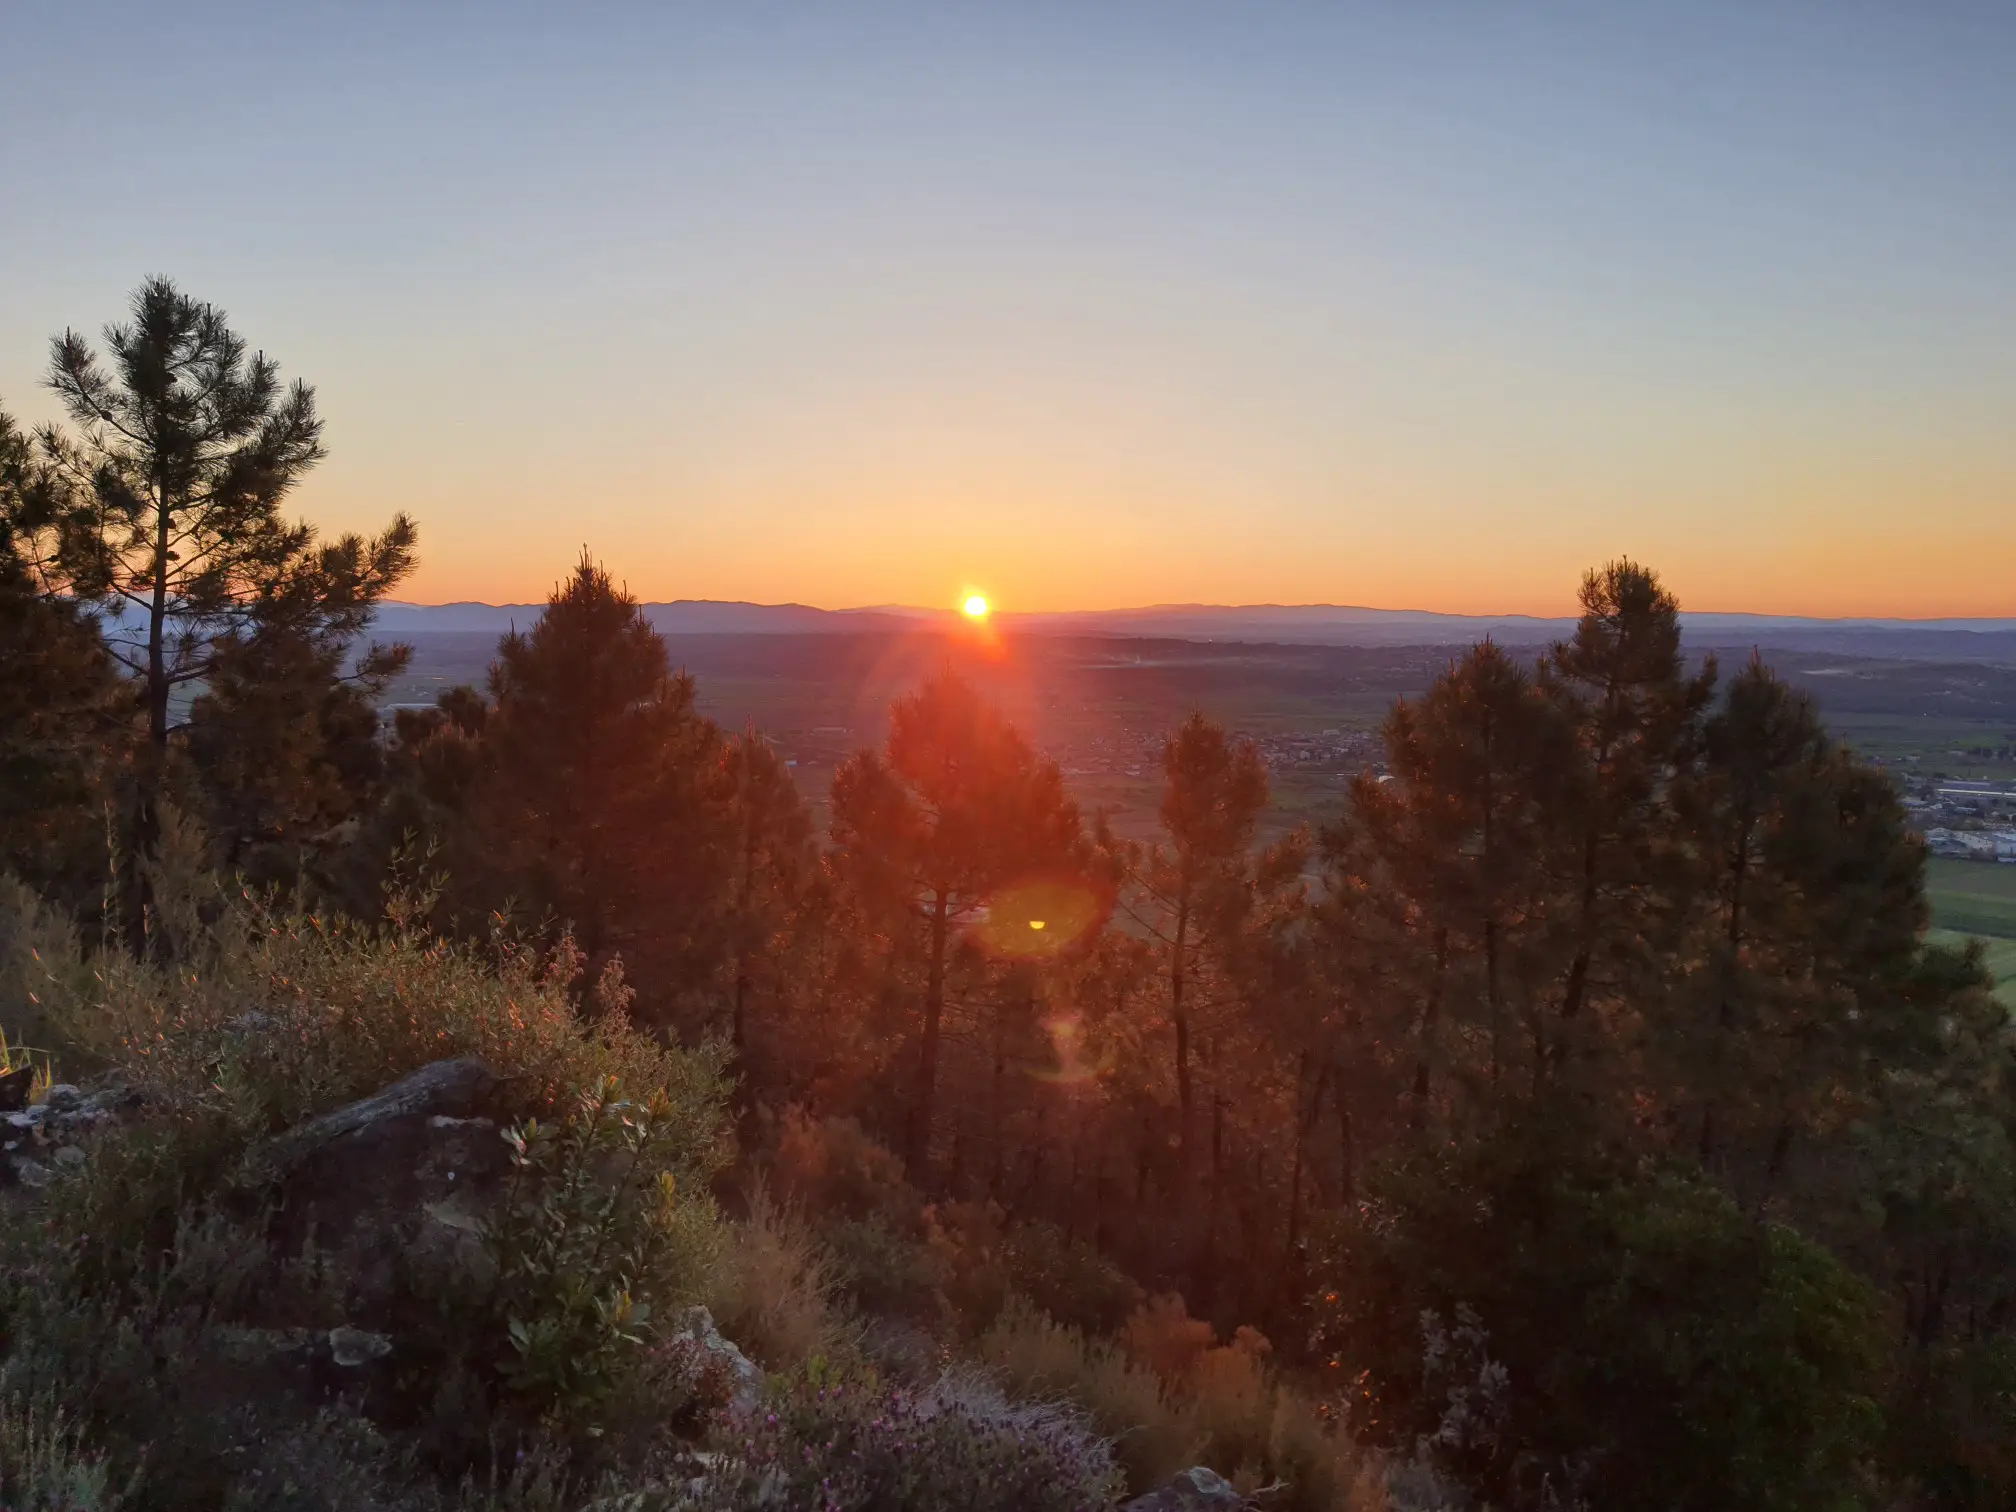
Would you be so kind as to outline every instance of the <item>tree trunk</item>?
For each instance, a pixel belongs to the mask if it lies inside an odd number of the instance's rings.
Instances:
[[[1575,1021],[1584,1003],[1593,952],[1603,797],[1602,776],[1612,753],[1612,738],[1609,732],[1616,719],[1620,691],[1614,672],[1606,684],[1603,704],[1605,733],[1592,764],[1597,789],[1589,795],[1592,808],[1586,826],[1577,932],[1578,945],[1564,991],[1560,1016],[1564,1023]],[[1556,1045],[1557,1056],[1566,1057],[1570,1035],[1564,1034]]]
[[[1178,1150],[1179,1164],[1186,1181],[1192,1172],[1194,1155],[1194,1096],[1191,1068],[1191,1031],[1186,1000],[1187,972],[1186,954],[1190,901],[1187,884],[1179,901],[1171,961],[1171,1011],[1175,1042],[1175,1075],[1179,1108]]]
[[[1427,1109],[1431,1087],[1431,1063],[1434,1039],[1438,1029],[1440,1001],[1447,960],[1447,928],[1437,928],[1434,934],[1435,966],[1430,992],[1421,1016],[1420,1039],[1410,1110],[1410,1123],[1416,1132],[1425,1129]]]
[[[1277,1302],[1286,1302],[1296,1276],[1296,1257],[1300,1239],[1302,1174],[1308,1137],[1319,1117],[1328,1079],[1328,1067],[1318,1071],[1310,1092],[1306,1115],[1301,1107],[1302,1089],[1308,1078],[1308,1055],[1306,1051],[1298,1058],[1295,1135],[1291,1159],[1289,1203],[1280,1283],[1277,1289]]]
[[[738,1063],[745,1059],[747,1048],[746,1016],[751,980],[754,875],[757,845],[755,819],[749,808],[746,777],[744,787],[744,838],[742,874],[738,902],[738,937],[731,1026],[731,1043]]]
[[[124,925],[130,946],[138,953],[146,951],[153,901],[151,869],[158,857],[162,832],[160,801],[165,782],[169,736],[170,679],[165,642],[172,515],[163,481],[155,484],[155,533],[148,635],[148,668],[145,691],[149,740],[138,765],[129,852],[125,858]]]
[[[1727,972],[1718,1001],[1716,1026],[1711,1058],[1713,1068],[1704,1091],[1699,1154],[1704,1165],[1712,1163],[1716,1155],[1719,1133],[1717,1126],[1717,1100],[1734,1025],[1735,1010],[1732,982],[1739,968],[1742,943],[1744,887],[1748,869],[1751,820],[1746,816],[1731,863],[1731,903],[1726,938],[1729,954]]]
[[[911,1180],[921,1187],[927,1187],[944,995],[945,960],[948,934],[948,900],[944,889],[936,891],[930,919],[930,949],[917,1082],[914,1095],[908,1164]]]
[[[1340,1086],[1334,1100],[1339,1130],[1340,1178],[1339,1188],[1340,1204],[1347,1209],[1355,1206],[1355,1188],[1356,1166],[1355,1134],[1350,1108]]]

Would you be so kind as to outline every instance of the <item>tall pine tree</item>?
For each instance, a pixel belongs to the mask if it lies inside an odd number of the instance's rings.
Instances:
[[[187,709],[177,698],[216,676],[234,652],[267,636],[294,636],[322,650],[346,648],[366,627],[373,608],[413,567],[414,527],[402,514],[378,537],[319,542],[313,526],[283,518],[281,508],[304,475],[324,456],[313,390],[301,381],[283,388],[277,365],[231,329],[223,312],[156,278],[133,296],[130,320],[104,331],[109,365],[73,330],[53,341],[49,381],[69,415],[71,431],[46,426],[37,439],[54,484],[65,491],[59,568],[68,594],[101,605],[107,649],[137,684],[146,733],[136,761],[130,844],[138,862],[128,924],[139,927],[145,900],[145,865],[158,841],[172,739]]]

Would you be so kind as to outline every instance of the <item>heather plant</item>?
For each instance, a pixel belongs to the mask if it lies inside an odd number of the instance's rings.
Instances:
[[[950,1373],[922,1390],[888,1385],[870,1377],[836,1379],[815,1370],[796,1383],[728,1447],[724,1462],[694,1504],[696,1512],[726,1512],[764,1505],[825,1512],[1098,1512],[1110,1505],[1120,1488],[1109,1446],[1076,1410],[1049,1403],[1013,1403],[983,1377]]]
[[[1370,1493],[1369,1462],[1353,1446],[1337,1413],[1324,1411],[1269,1369],[1267,1342],[1251,1329],[1240,1329],[1228,1344],[1218,1344],[1208,1322],[1189,1318],[1180,1298],[1164,1297],[1139,1308],[1116,1340],[1103,1340],[1053,1320],[1020,1299],[1010,1303],[977,1345],[977,1355],[1019,1399],[1067,1398],[1081,1405],[1101,1431],[1109,1435],[1132,1490],[1145,1493],[1188,1465],[1202,1463],[1218,1468],[1246,1491],[1269,1490],[1270,1505],[1310,1512],[1359,1507]]]

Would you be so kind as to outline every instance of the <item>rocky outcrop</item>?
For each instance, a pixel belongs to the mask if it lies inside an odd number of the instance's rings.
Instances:
[[[765,1374],[738,1346],[720,1333],[708,1307],[696,1306],[689,1310],[681,1328],[674,1336],[674,1340],[688,1342],[727,1377],[730,1383],[730,1406],[736,1410],[744,1410],[761,1402]]]
[[[1246,1500],[1221,1476],[1206,1467],[1196,1466],[1177,1474],[1166,1486],[1126,1502],[1119,1512],[1234,1512],[1247,1506]]]
[[[16,1183],[33,1191],[47,1186],[57,1171],[82,1165],[88,1158],[85,1146],[91,1132],[112,1121],[132,1100],[124,1088],[113,1084],[87,1094],[74,1085],[60,1084],[49,1087],[40,1101],[0,1114],[0,1184]]]
[[[467,1117],[496,1095],[506,1080],[479,1059],[467,1057],[432,1062],[372,1095],[310,1119],[256,1147],[247,1157],[247,1173],[265,1179],[285,1178],[309,1162],[333,1155],[339,1159],[377,1150],[419,1127],[414,1120]]]
[[[478,1059],[461,1058],[431,1063],[368,1097],[316,1116],[253,1148],[240,1166],[240,1188],[264,1203],[279,1197],[270,1238],[281,1256],[299,1254],[311,1245],[345,1278],[345,1314],[362,1328],[379,1327],[404,1274],[427,1271],[480,1284],[490,1263],[481,1234],[510,1159],[496,1120],[486,1115],[506,1081]]]

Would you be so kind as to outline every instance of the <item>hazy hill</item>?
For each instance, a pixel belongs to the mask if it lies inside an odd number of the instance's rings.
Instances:
[[[1340,646],[1461,645],[1489,636],[1503,643],[1534,646],[1564,636],[1573,620],[1514,615],[1476,616],[1330,605],[1164,605],[1125,610],[999,615],[1000,627],[1025,633]],[[1835,619],[1719,613],[1685,615],[1689,641],[1695,647],[1745,649],[1752,646],[1889,659],[2016,664],[2016,618],[1913,620],[1867,618]],[[791,604],[684,600],[644,605],[646,617],[664,635],[818,634],[900,630],[954,618],[950,611],[895,606],[834,610]],[[389,604],[380,608],[376,628],[384,635],[454,632],[498,633],[536,620],[543,604],[492,605],[464,602],[441,605]]]

